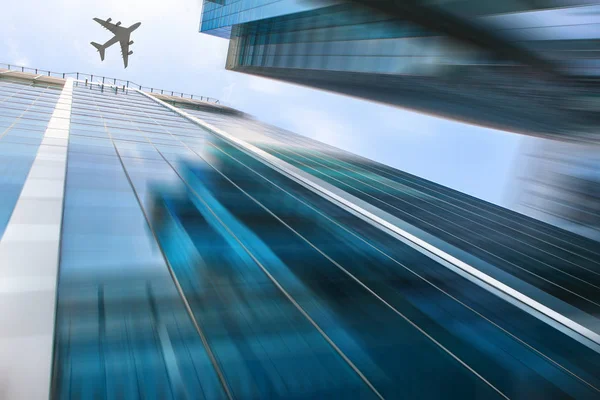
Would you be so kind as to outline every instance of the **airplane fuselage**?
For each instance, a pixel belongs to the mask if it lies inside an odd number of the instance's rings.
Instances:
[[[134,24],[127,28],[122,27],[115,24],[116,31],[117,30],[114,34],[114,36],[102,45],[105,48],[107,48],[118,42],[125,41],[129,42],[130,36],[132,32],[138,28],[142,24],[139,22]]]
[[[114,36],[102,45],[105,48],[107,48],[118,42],[119,42],[119,37],[118,39],[117,35],[114,35]]]

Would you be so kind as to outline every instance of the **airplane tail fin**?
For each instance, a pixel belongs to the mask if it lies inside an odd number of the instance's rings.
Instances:
[[[101,45],[97,43],[93,42],[90,43],[97,49],[100,54],[101,59],[103,62],[105,53],[105,48]]]

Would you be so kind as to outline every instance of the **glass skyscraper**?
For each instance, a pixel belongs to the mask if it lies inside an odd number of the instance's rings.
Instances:
[[[239,111],[217,104],[73,78],[62,79],[0,70],[0,233],[0,393],[7,398],[105,399],[328,398],[597,398],[600,393],[600,330],[599,317],[600,255],[598,243],[409,174],[258,121]]]
[[[365,1],[244,0],[221,2],[205,0],[201,21],[201,32],[230,39],[226,69],[272,78],[512,131],[555,137],[576,137],[595,133],[598,122],[598,91],[597,78],[600,74],[598,52],[598,7],[584,0],[525,3],[521,2],[463,1]]]

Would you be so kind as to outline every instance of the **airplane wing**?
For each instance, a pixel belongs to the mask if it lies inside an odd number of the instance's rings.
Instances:
[[[111,32],[116,35],[120,30],[121,28],[114,24],[108,21],[105,21],[98,18],[93,18],[94,22],[95,21]]]
[[[120,40],[120,46],[124,64],[124,68],[127,68],[128,64],[129,48],[129,37],[127,37],[126,40]]]

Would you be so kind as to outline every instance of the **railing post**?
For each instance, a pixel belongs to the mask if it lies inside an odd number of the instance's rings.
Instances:
[[[35,72],[37,74],[38,74],[38,70],[36,67]]]
[[[116,85],[116,78],[113,78],[114,81],[114,85]]]
[[[50,71],[46,71],[48,72],[48,76],[50,76]]]
[[[79,74],[77,71],[76,76],[78,80],[79,78]],[[87,79],[86,80],[87,82]]]
[[[21,69],[23,73],[24,71],[24,67],[22,65]]]
[[[88,84],[88,79],[86,78],[85,82],[85,86],[89,85]]]
[[[61,74],[63,75],[63,79],[65,79],[65,73]]]
[[[104,85],[105,81],[105,77],[102,77],[102,82]]]

